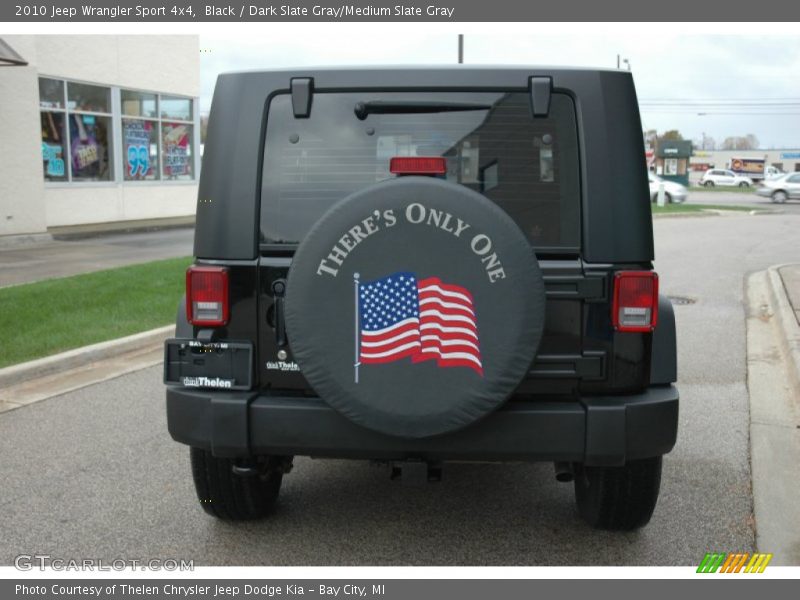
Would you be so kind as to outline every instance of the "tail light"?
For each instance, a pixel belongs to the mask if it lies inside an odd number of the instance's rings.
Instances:
[[[390,160],[390,173],[398,175],[445,175],[447,170],[446,158],[442,157],[392,157]]]
[[[196,326],[221,326],[227,324],[229,316],[228,269],[224,267],[192,265],[186,272],[186,312],[189,323]]]
[[[658,277],[656,273],[649,271],[620,271],[615,274],[612,309],[612,320],[615,330],[623,332],[652,332],[657,323],[658,297]]]

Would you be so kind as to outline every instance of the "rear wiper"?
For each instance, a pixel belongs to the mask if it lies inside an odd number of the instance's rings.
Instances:
[[[356,117],[360,120],[365,120],[369,114],[394,114],[451,112],[466,111],[489,110],[492,106],[487,104],[462,102],[390,101],[371,101],[356,103],[354,111]]]

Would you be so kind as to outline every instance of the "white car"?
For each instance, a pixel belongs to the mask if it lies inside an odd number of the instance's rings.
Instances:
[[[774,203],[783,203],[790,199],[800,199],[800,173],[789,173],[776,178],[763,181],[756,191],[758,195],[770,198]]]
[[[682,185],[675,182],[664,180],[655,174],[649,173],[649,187],[651,202],[656,203],[659,190],[659,186],[663,181],[665,194],[665,203],[682,203],[686,200],[688,193],[687,189]]]
[[[712,187],[716,185],[729,186],[748,187],[753,185],[753,180],[748,177],[739,175],[730,170],[720,169],[710,169],[705,172],[700,180],[700,185],[708,187]]]

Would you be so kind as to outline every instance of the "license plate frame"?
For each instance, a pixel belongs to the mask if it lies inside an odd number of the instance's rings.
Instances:
[[[253,378],[253,343],[248,341],[233,341],[225,340],[210,342],[204,342],[194,339],[173,338],[165,340],[164,351],[164,365],[163,380],[166,385],[175,385],[189,388],[219,390],[251,390]]]

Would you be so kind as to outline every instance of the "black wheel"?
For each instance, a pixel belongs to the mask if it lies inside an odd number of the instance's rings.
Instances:
[[[662,456],[653,458],[631,461],[622,467],[585,467],[581,465],[575,465],[575,490],[578,509],[581,517],[593,527],[600,529],[626,531],[640,528],[649,522],[658,499],[662,465]]]
[[[665,204],[670,204],[673,202],[672,197],[669,193],[665,193]]]
[[[715,183],[712,181],[706,181],[704,184],[705,187],[714,187]]]
[[[233,459],[215,457],[208,451],[193,446],[190,450],[192,474],[199,502],[206,512],[215,517],[228,520],[246,520],[262,518],[271,512],[278,497],[283,473],[288,471],[289,459],[276,457],[259,457],[245,465]],[[238,467],[240,474],[234,472],[234,467]]]
[[[739,185],[740,189],[741,188],[749,187],[749,184],[746,182],[740,182]]]

